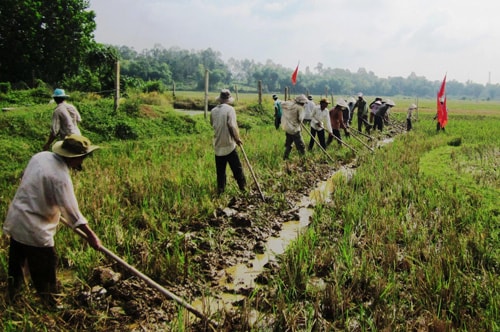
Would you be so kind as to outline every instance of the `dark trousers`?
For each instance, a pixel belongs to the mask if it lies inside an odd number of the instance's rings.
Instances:
[[[362,126],[364,123],[365,129],[369,134],[370,130],[371,124],[367,121],[368,117],[367,115],[358,115],[357,119],[359,120],[357,121],[358,127],[358,131],[361,132],[362,130]]]
[[[35,247],[22,244],[11,238],[9,252],[8,275],[8,290],[11,301],[23,285],[25,280],[23,268],[27,263],[33,284],[38,294],[51,305],[54,300],[53,294],[57,293],[57,281],[56,277],[57,257],[56,252],[54,247]]]
[[[441,127],[441,125],[439,121],[438,121],[436,126],[436,130],[438,131],[442,130],[443,131],[446,129],[443,127]]]
[[[325,134],[325,130],[322,130],[318,131],[313,128],[311,128],[310,133],[311,133],[311,137],[308,148],[309,152],[313,147],[315,143],[314,138],[316,135],[317,134],[320,145],[324,148],[322,149],[326,149]]]
[[[327,146],[331,144],[334,139],[338,142],[339,145],[342,145],[341,138],[340,130],[336,129],[333,129],[332,131],[334,135],[334,136],[329,135],[327,142],[326,141]],[[337,137],[337,139],[334,138]]]
[[[380,131],[384,130],[383,129],[383,127],[384,121],[382,117],[375,115],[374,120],[374,127]]]
[[[225,156],[215,156],[217,179],[217,190],[219,194],[223,193],[225,189],[226,183],[226,172],[227,164],[229,164],[231,170],[240,190],[245,190],[246,180],[243,172],[243,168],[238,155],[236,149],[229,154]]]
[[[412,124],[411,119],[407,119],[407,131],[410,131],[412,128]]]
[[[285,160],[288,159],[290,153],[292,149],[292,144],[296,144],[295,145],[300,155],[304,155],[305,153],[305,144],[302,138],[301,132],[299,132],[295,134],[290,134],[286,133],[285,148],[284,157],[283,157]]]

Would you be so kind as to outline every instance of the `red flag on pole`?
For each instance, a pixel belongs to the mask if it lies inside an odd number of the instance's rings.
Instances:
[[[447,123],[447,116],[446,95],[446,73],[445,76],[442,82],[441,86],[437,95],[437,117],[438,121],[440,124],[441,128],[444,128]]]
[[[297,77],[298,73],[299,63],[296,68],[291,77],[292,84],[295,85],[297,81]]]

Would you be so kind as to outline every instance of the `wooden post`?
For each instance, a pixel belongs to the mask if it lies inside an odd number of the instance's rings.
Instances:
[[[175,100],[176,92],[176,87],[175,80],[172,84],[172,95],[174,98]]]
[[[290,88],[286,87],[285,86],[284,99],[285,101],[289,100],[288,97],[288,89]]]
[[[328,95],[328,87],[325,87],[325,96],[327,99]]]
[[[208,109],[208,99],[209,81],[209,72],[207,68],[205,71],[205,100],[204,111],[204,115],[205,119],[207,119]]]
[[[234,100],[238,101],[239,100],[238,95],[238,88],[236,84],[235,83],[234,88],[236,99]]]
[[[258,82],[258,104],[261,105],[262,103],[262,82],[260,79]]]
[[[119,106],[120,90],[120,65],[119,61],[116,61],[115,66],[115,85],[114,104],[114,111],[117,111]]]

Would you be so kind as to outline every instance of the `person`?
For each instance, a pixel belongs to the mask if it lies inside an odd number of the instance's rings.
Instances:
[[[217,192],[219,195],[224,192],[226,184],[226,167],[228,163],[241,192],[245,191],[246,181],[242,166],[236,148],[237,145],[243,145],[240,138],[235,109],[230,104],[234,103],[234,99],[231,95],[230,90],[226,89],[222,89],[217,99],[218,105],[211,110],[210,117],[210,122],[214,130],[214,135],[213,144],[215,152],[215,156],[217,183]]]
[[[8,272],[8,292],[10,300],[14,300],[24,283],[25,277],[23,267],[27,264],[33,285],[45,305],[50,309],[57,309],[58,303],[56,296],[58,290],[56,273],[57,263],[57,257],[54,238],[61,215],[65,218],[69,225],[82,231],[86,236],[88,243],[98,251],[101,247],[101,241],[88,224],[87,220],[80,211],[75,195],[69,169],[81,170],[84,159],[99,147],[91,144],[89,139],[79,135],[73,134],[53,144],[52,152],[47,151],[39,152],[32,157],[23,173],[22,179],[15,195],[9,207],[3,227],[3,232],[10,237]]]
[[[314,103],[312,95],[308,95],[307,98],[308,101],[307,102],[304,107],[304,118],[303,123],[306,124],[310,124],[312,119],[312,115],[314,110],[316,107],[315,103]]]
[[[308,148],[309,152],[312,150],[315,143],[315,137],[317,134],[320,145],[323,149],[326,149],[325,132],[325,128],[331,136],[332,134],[332,130],[330,118],[329,111],[327,107],[329,103],[325,97],[320,100],[320,106],[315,108],[312,113],[311,120],[311,128],[310,130],[311,136]]]
[[[273,94],[272,97],[274,101],[274,114],[275,126],[276,130],[278,130],[280,126],[282,113],[281,101],[276,94]]]
[[[332,133],[328,138],[327,142],[327,146],[331,144],[335,137],[339,145],[342,145],[342,139],[340,133],[340,128],[344,129],[344,133],[347,138],[350,134],[346,125],[343,119],[344,119],[343,114],[344,110],[348,109],[348,105],[343,99],[339,98],[334,108],[329,111],[330,119],[331,123]]]
[[[350,126],[352,125],[352,123],[354,112],[354,106],[356,102],[356,101],[353,97],[349,97],[347,103],[348,101],[349,117],[347,125]],[[345,117],[344,120],[345,122]]]
[[[396,105],[395,104],[392,100],[388,99],[387,100],[382,102],[382,105],[378,108],[374,114],[374,128],[378,129],[380,131],[384,130],[383,129],[384,119],[386,115],[390,108],[391,108]]]
[[[408,109],[406,121],[407,125],[407,131],[409,131],[412,129],[412,125],[413,111],[414,111],[418,108],[417,107],[416,105],[412,103],[409,107]]]
[[[434,120],[437,120],[436,129],[437,132],[442,131],[440,130],[445,131],[445,127],[441,125],[440,121],[439,120],[439,109],[434,118]],[[442,100],[439,100],[441,106],[439,106],[444,108],[444,99],[440,99]],[[445,110],[446,114],[448,111],[447,107]]]
[[[354,105],[353,110],[357,108],[358,131],[361,132],[362,130],[362,126],[364,123],[366,131],[369,135],[371,126],[367,121],[368,117],[368,109],[366,100],[363,97],[363,96],[362,92],[358,93],[358,99]]]
[[[285,150],[283,158],[284,160],[288,159],[294,143],[301,157],[305,154],[305,144],[302,137],[301,130],[303,125],[304,113],[304,107],[308,101],[304,94],[298,96],[297,95],[293,101],[287,101],[282,104],[283,108],[283,112],[282,121],[286,136],[285,145]]]
[[[52,120],[50,133],[48,139],[43,148],[44,151],[49,151],[51,145],[58,137],[61,141],[67,136],[72,134],[81,135],[78,123],[82,121],[80,114],[75,106],[66,102],[69,97],[62,88],[56,88],[52,96],[57,105],[52,114]]]
[[[349,127],[350,113],[350,107],[353,106],[354,106],[355,101],[352,102],[351,106],[349,106],[349,103],[347,99],[344,99],[345,104],[346,106],[342,108],[343,118],[344,125],[347,127]]]
[[[369,107],[370,107],[369,123],[373,126],[371,127],[375,127],[375,115],[377,112],[379,107],[382,106],[382,101],[380,100],[375,100],[375,101],[371,103]]]
[[[375,100],[370,103],[369,106],[370,113],[369,114],[369,120],[368,120],[371,125],[373,125],[374,121],[374,114],[378,108],[382,103],[382,98],[378,97],[376,97]]]

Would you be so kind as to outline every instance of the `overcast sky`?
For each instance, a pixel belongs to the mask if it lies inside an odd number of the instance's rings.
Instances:
[[[240,60],[249,59],[262,64],[269,60],[293,70],[300,60],[299,75],[308,65],[312,71],[320,62],[325,67],[347,69],[354,73],[360,68],[364,68],[379,77],[407,77],[413,72],[430,80],[442,80],[446,73],[448,81],[455,80],[464,83],[469,80],[479,84],[500,83],[500,1],[494,0],[253,0],[90,0],[90,9],[96,13],[96,23],[95,40],[100,43],[133,47],[138,52],[159,45],[167,49],[171,47],[197,51],[209,48],[220,53],[224,61],[233,58]]]

